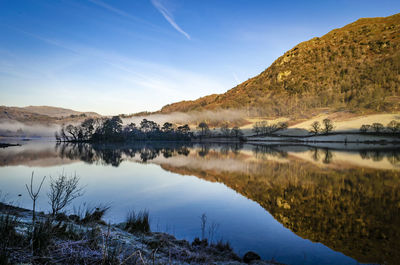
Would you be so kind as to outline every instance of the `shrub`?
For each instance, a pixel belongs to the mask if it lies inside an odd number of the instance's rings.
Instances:
[[[124,229],[125,230],[130,233],[146,233],[150,232],[149,212],[146,210],[142,211],[141,211],[137,214],[133,211],[130,212],[127,217],[126,223]]]
[[[102,219],[106,212],[109,210],[110,206],[100,205],[98,206],[93,208],[89,207],[86,208],[85,211],[83,218],[81,217],[79,222],[83,224],[96,223],[102,222]]]
[[[15,227],[16,229],[17,223],[18,221],[16,217],[9,214],[5,214],[5,215],[0,216],[0,246],[2,249],[5,248],[12,246],[18,245],[21,240],[22,236],[17,233]]]
[[[216,243],[218,244],[215,244],[215,248],[221,252],[231,252],[233,250],[228,241],[224,243],[222,240],[220,240]]]
[[[58,213],[66,207],[75,199],[83,195],[83,188],[79,186],[79,178],[76,174],[73,176],[68,177],[63,172],[56,178],[50,178],[50,190],[47,195],[48,195],[49,203],[52,209],[52,213],[53,217],[56,217]]]
[[[208,242],[207,238],[205,238],[201,240],[197,237],[193,240],[192,245],[193,246],[207,247],[208,246]]]

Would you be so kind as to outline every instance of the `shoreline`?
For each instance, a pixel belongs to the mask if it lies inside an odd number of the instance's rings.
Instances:
[[[40,235],[41,241],[46,241],[47,245],[42,242],[41,248],[32,251],[33,247],[29,245],[30,235],[32,228],[32,211],[0,202],[0,227],[4,228],[8,224],[7,236],[12,235],[20,242],[0,249],[0,256],[7,259],[6,264],[25,263],[32,264],[36,263],[57,264],[172,264],[206,264],[235,265],[246,264],[277,265],[282,264],[271,261],[264,261],[255,253],[250,251],[240,258],[226,242],[209,243],[206,239],[201,240],[197,238],[191,243],[185,240],[180,240],[169,234],[158,232],[128,232],[123,226],[127,223],[113,224],[106,224],[100,217],[84,224],[76,215],[59,214],[55,219],[50,220],[50,215],[37,212],[36,229],[43,230],[45,226],[50,227],[50,233]],[[13,238],[5,238],[3,234],[2,241],[13,242]]]

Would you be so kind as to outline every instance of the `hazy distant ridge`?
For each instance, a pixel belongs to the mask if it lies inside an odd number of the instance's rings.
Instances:
[[[97,113],[93,112],[81,112],[69,109],[47,106],[38,106],[18,107],[14,107],[0,106],[0,121],[16,121],[24,123],[38,123],[45,124],[58,123],[63,120],[68,121],[72,119],[89,117],[100,117],[101,115]]]

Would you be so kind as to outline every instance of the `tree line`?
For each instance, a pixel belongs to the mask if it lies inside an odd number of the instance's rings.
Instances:
[[[72,142],[95,142],[110,141],[119,142],[133,140],[189,140],[193,135],[188,125],[174,126],[172,123],[166,122],[161,126],[155,122],[150,120],[144,119],[137,125],[134,123],[130,123],[124,126],[123,122],[119,116],[114,116],[110,118],[88,118],[78,125],[74,125],[70,124],[61,128],[60,131],[55,133],[55,137],[57,141]]]
[[[394,133],[400,133],[400,122],[393,120],[389,122],[386,127],[381,123],[373,123],[372,125],[368,124],[363,124],[359,129],[361,133],[366,133],[370,132],[381,133],[385,132]]]
[[[197,127],[199,130],[198,136],[200,137],[219,138],[217,137],[232,138],[236,138],[243,139],[244,135],[242,131],[238,126],[234,126],[233,128],[229,128],[228,124],[226,123],[222,125],[219,129],[219,132],[214,129],[214,131],[211,131],[208,124],[204,121],[199,123]]]

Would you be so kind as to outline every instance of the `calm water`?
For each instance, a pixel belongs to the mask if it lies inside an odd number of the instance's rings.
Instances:
[[[0,190],[8,195],[8,200],[24,208],[31,205],[23,184],[28,183],[33,170],[37,181],[43,176],[56,176],[63,170],[69,174],[78,174],[86,188],[84,196],[74,202],[75,209],[84,203],[93,206],[100,204],[110,204],[111,208],[105,219],[114,223],[123,222],[128,211],[146,209],[150,211],[152,230],[172,233],[178,238],[190,240],[201,236],[200,217],[204,212],[207,217],[207,237],[214,241],[221,239],[229,241],[237,252],[242,255],[249,250],[257,251],[264,259],[271,259],[288,264],[341,264],[380,263],[395,264],[400,258],[400,153],[399,148],[380,146],[331,146],[327,148],[317,148],[312,146],[276,145],[194,145],[155,143],[128,145],[57,145],[52,142],[31,141],[22,142],[23,146],[0,149]],[[46,194],[44,190],[39,200],[39,208],[44,211],[48,210]]]

